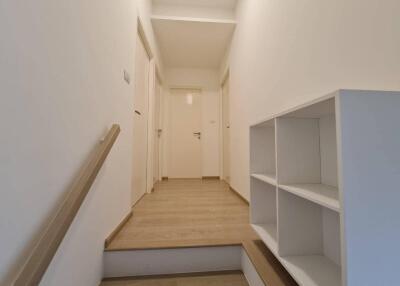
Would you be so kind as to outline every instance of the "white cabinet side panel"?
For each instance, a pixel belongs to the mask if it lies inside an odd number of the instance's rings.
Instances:
[[[340,188],[342,192],[342,200],[344,231],[344,239],[346,270],[345,285],[351,286],[366,285],[400,285],[398,276],[400,251],[400,193],[399,189],[400,167],[400,93],[391,92],[363,91],[341,91],[337,102],[339,128],[338,133],[340,167],[339,166]]]

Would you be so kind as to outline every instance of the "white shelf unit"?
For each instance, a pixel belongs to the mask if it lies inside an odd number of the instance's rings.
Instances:
[[[250,130],[250,172],[252,177],[270,184],[276,185],[276,160],[275,137],[275,120],[269,120],[255,127]]]
[[[250,127],[250,163],[251,217],[253,228],[298,283],[305,286],[321,286],[398,285],[397,268],[400,251],[400,226],[398,222],[400,217],[398,178],[400,174],[400,134],[398,127],[400,120],[400,92],[341,90],[259,122]]]

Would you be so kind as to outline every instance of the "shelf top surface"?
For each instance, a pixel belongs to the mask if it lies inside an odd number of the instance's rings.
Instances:
[[[274,174],[251,174],[251,177],[255,178],[259,180],[275,186],[277,183],[276,179],[276,175]]]
[[[275,114],[251,124],[250,127],[257,127],[262,126],[266,123],[269,122],[273,122],[275,118],[289,116],[289,114],[294,114],[298,112],[299,114],[298,116],[302,115],[303,118],[306,114],[300,114],[304,111],[301,110],[307,110],[308,108],[310,113],[311,111],[316,114],[317,107],[316,110],[312,109],[315,109],[314,105],[320,105],[320,104],[324,105],[325,110],[326,109],[328,105],[329,106],[327,110],[331,109],[331,103],[326,106],[325,106],[324,102],[330,101],[334,101],[336,96],[337,95],[339,91],[336,91],[329,94],[319,98],[310,101],[306,103],[289,109],[279,113]],[[309,114],[308,117],[309,119],[311,115],[316,116],[315,114]],[[292,116],[290,117],[294,117],[296,116]],[[322,112],[317,112],[320,113]]]
[[[331,186],[320,184],[291,184],[289,185],[279,185],[279,188],[298,196],[328,208],[335,211],[340,212],[339,193],[338,188]]]
[[[399,95],[400,93],[397,91],[370,90],[353,89],[339,89],[324,96],[315,98],[303,104],[298,105],[283,111],[275,114],[271,114],[271,115],[262,119],[258,120],[252,124],[250,124],[250,127],[255,127],[263,125],[265,122],[270,121],[274,119],[279,117],[283,117],[287,116],[292,113],[294,114],[298,112],[303,113],[301,110],[306,109],[312,107],[312,105],[316,105],[324,101],[335,99],[338,95],[342,95],[358,93],[363,94],[377,93],[382,94],[394,94]]]
[[[335,113],[335,98],[333,97],[328,99],[294,111],[281,116],[282,117],[287,118],[285,117],[296,118],[319,118],[330,115],[334,115]]]
[[[275,118],[272,118],[272,119],[265,121],[262,122],[258,124],[251,126],[254,128],[264,128],[266,127],[270,128],[274,128],[275,126]]]

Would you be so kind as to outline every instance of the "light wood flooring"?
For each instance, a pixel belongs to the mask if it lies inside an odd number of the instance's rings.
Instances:
[[[249,206],[231,191],[226,183],[218,180],[169,180],[158,183],[153,193],[144,196],[133,209],[133,215],[111,242],[105,251],[135,249],[170,248],[204,246],[213,245],[239,245],[245,240],[253,240],[258,238],[249,224]]]
[[[230,271],[232,272],[220,273],[192,274],[182,275],[160,276],[145,277],[131,278],[116,280],[106,280],[102,282],[100,286],[249,286],[242,272],[240,271]]]

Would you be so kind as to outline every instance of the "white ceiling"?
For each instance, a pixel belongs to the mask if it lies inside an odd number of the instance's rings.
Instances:
[[[219,68],[228,46],[235,28],[235,13],[238,0],[152,0],[152,9],[153,15],[152,19],[153,27],[160,49],[164,65],[173,68]]]
[[[216,22],[187,21],[181,20],[161,19],[153,18],[153,26],[160,49],[164,65],[175,68],[219,68],[232,36],[235,26],[234,22],[224,22],[220,23]]]
[[[214,8],[229,9],[233,10],[235,9],[237,4],[237,0],[153,0],[153,5],[183,5],[198,6]]]

